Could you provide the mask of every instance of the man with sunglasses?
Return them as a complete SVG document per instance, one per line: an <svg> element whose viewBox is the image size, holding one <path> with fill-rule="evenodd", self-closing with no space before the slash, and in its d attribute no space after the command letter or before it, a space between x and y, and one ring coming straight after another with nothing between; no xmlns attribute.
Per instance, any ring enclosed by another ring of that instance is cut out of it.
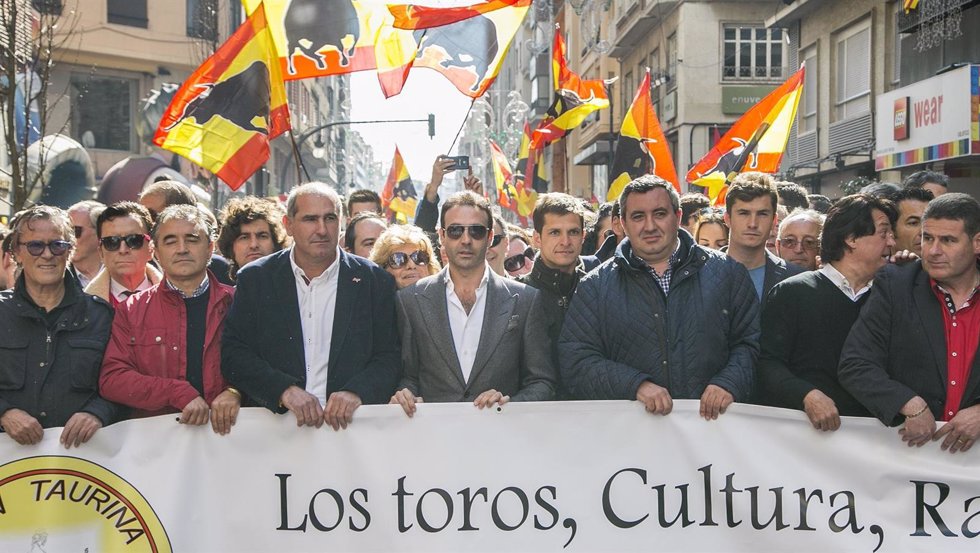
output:
<svg viewBox="0 0 980 553"><path fill-rule="evenodd" d="M762 300L773 286L788 277L802 272L802 268L787 263L769 251L766 246L776 220L778 197L775 183L770 175L759 172L746 172L738 175L729 187L726 197L725 223L729 225L729 242L727 252L728 256L745 266L753 282L758 299Z"/></svg>
<svg viewBox="0 0 980 553"><path fill-rule="evenodd" d="M153 255L153 249L149 234L152 225L149 212L140 204L133 202L119 202L104 209L98 218L96 229L99 240L100 253L104 267L85 289L86 293L96 295L106 300L114 307L126 301L130 296L147 289L160 282L162 274L149 262Z"/></svg>
<svg viewBox="0 0 980 553"><path fill-rule="evenodd" d="M758 303L745 267L721 253L694 244L692 236L680 228L681 209L677 192L668 181L653 175L644 175L627 184L620 198L626 239L619 244L615 257L586 275L578 284L558 342L563 382L574 396L585 399L614 400L635 399L643 403L648 412L666 415L672 411L673 399L700 399L700 415L709 420L716 419L734 401L745 401L751 394L758 348L759 324Z"/></svg>
<svg viewBox="0 0 980 553"><path fill-rule="evenodd" d="M5 328L0 334L0 425L5 433L20 444L36 444L43 438L43 428L64 427L59 441L66 447L77 446L89 440L99 428L113 422L118 408L98 394L98 372L112 323L112 310L106 302L93 296L83 294L76 278L66 270L75 238L71 220L64 210L46 206L36 206L17 214L13 223L11 249L16 261L23 268L14 288L0 293L0 317Z"/></svg>
<svg viewBox="0 0 980 553"><path fill-rule="evenodd" d="M410 417L414 414L418 402L470 402L480 409L513 401L545 401L553 398L558 378L552 362L540 297L535 289L496 274L487 266L486 253L493 236L491 211L487 199L465 190L448 198L441 208L440 240L448 257L448 267L398 292L399 329L401 333L403 375L391 403L399 403Z"/></svg>
<svg viewBox="0 0 980 553"><path fill-rule="evenodd" d="M822 214L814 210L807 209L805 210L797 210L779 223L776 246L776 254L786 262L808 271L816 270L818 266L817 259L820 247L820 238L825 218Z"/></svg>
<svg viewBox="0 0 980 553"><path fill-rule="evenodd" d="M96 231L96 222L99 216L106 206L99 202L92 200L86 200L70 206L67 211L72 222L76 243L71 259L71 271L79 281L83 289L92 281L102 268L101 259L99 253L99 243Z"/></svg>
<svg viewBox="0 0 980 553"><path fill-rule="evenodd" d="M241 400L241 394L225 382L220 371L222 329L226 313L232 301L235 288L220 283L208 269L216 235L210 219L195 206L175 205L160 213L152 230L155 251L165 276L161 282L117 306L111 337L101 368L100 389L105 397L132 408L135 417L144 417L179 412L178 421L183 424L202 425L210 423L215 433L226 434L235 423Z"/></svg>

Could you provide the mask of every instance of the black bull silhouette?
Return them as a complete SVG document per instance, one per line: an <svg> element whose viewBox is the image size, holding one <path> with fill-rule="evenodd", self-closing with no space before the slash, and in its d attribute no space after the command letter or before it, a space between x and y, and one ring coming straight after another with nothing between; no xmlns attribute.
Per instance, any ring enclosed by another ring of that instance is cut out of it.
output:
<svg viewBox="0 0 980 553"><path fill-rule="evenodd" d="M169 131L185 119L194 118L198 125L204 125L215 116L220 116L237 126L247 131L253 131L268 135L268 130L254 125L252 121L255 117L264 117L267 121L270 113L270 80L268 67L262 62L256 61L243 71L223 81L216 83L203 83L196 86L205 89L186 105L180 117L164 130Z"/></svg>
<svg viewBox="0 0 980 553"><path fill-rule="evenodd" d="M313 61L319 70L327 69L325 57L319 51L330 45L341 53L340 66L348 66L354 53L356 44L360 36L360 22L353 4L350 0L293 0L287 9L283 21L287 44L287 69L290 75L296 74L293 60L296 48L300 50L301 55ZM343 43L348 36L352 37L350 47L346 49Z"/></svg>
<svg viewBox="0 0 980 553"><path fill-rule="evenodd" d="M485 79L493 61L497 57L498 47L497 29L493 21L482 14L452 24L425 30L419 30L414 33L416 40L420 44L418 57L422 57L424 49L435 47L441 48L448 57L440 62L440 66L447 69L453 67L464 69L472 68L477 79L469 89L475 93Z"/></svg>

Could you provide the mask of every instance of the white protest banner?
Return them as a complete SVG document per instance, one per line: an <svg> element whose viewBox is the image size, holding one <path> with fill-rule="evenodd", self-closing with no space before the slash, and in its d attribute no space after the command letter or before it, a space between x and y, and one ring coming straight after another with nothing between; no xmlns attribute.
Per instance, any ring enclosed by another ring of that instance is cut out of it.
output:
<svg viewBox="0 0 980 553"><path fill-rule="evenodd" d="M951 456L935 444L908 449L895 431L872 419L845 419L838 433L822 433L812 429L801 412L735 404L716 422L699 419L697 401L678 401L668 417L649 415L637 402L573 402L506 405L502 410L478 410L467 404L423 404L411 420L396 406L362 406L348 430L297 428L293 417L255 409L243 410L230 436L216 436L209 428L180 426L173 416L123 422L100 430L88 445L67 451L58 444L58 429L49 429L39 446L20 446L0 435L0 551L92 552L109 551L199 552L416 551L862 551L977 551L980 526L980 449Z"/></svg>

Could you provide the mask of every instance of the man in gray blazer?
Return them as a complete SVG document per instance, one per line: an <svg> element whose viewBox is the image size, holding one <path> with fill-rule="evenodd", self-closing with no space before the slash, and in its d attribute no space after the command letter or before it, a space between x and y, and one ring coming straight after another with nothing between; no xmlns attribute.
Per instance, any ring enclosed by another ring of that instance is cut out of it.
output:
<svg viewBox="0 0 980 553"><path fill-rule="evenodd" d="M472 401L479 409L514 401L544 401L552 399L557 385L557 372L550 355L551 349L539 297L535 289L497 275L487 265L485 255L493 238L491 210L486 199L466 190L449 197L441 208L439 238L448 258L448 266L438 273L400 291L397 296L398 318L402 346L403 376L391 403L399 403L411 417L418 401L453 402Z"/></svg>

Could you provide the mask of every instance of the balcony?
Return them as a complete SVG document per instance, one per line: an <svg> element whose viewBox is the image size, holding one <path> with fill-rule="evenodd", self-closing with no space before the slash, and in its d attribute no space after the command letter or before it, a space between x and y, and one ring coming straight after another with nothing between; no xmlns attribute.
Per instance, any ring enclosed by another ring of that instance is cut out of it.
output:
<svg viewBox="0 0 980 553"><path fill-rule="evenodd" d="M620 58L632 51L648 34L657 25L662 23L662 18L679 2L676 0L634 0L627 5L620 7L613 17L614 23L610 39L613 45L608 55L615 58Z"/></svg>

